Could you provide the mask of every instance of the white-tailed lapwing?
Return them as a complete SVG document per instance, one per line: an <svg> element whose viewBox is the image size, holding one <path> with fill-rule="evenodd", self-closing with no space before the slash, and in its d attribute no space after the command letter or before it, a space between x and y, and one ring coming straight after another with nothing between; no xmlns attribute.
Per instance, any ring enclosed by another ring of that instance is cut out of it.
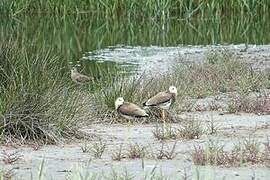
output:
<svg viewBox="0 0 270 180"><path fill-rule="evenodd" d="M161 114L162 112L161 116L164 121L165 117L165 113L164 110L165 110L169 109L171 105L175 102L177 94L177 88L174 86L170 86L168 91L166 91L160 92L146 101L143 105L149 107L158 107L162 109Z"/></svg>
<svg viewBox="0 0 270 180"><path fill-rule="evenodd" d="M115 108L120 115L125 118L130 120L133 119L139 118L148 117L148 115L145 110L144 110L137 105L132 103L126 102L125 102L123 97L118 97L115 102Z"/></svg>

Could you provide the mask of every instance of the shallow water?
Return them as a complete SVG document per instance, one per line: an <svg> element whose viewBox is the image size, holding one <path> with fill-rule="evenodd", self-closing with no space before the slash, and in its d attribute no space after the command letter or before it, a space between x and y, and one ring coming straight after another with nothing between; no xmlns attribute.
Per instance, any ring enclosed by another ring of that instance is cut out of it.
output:
<svg viewBox="0 0 270 180"><path fill-rule="evenodd" d="M161 74L169 73L173 68L176 64L180 64L199 63L204 62L207 58L208 54L213 51L226 50L238 57L240 59L251 64L256 68L264 69L270 67L270 45L248 45L247 51L244 51L245 47L245 44L241 44L237 45L215 45L201 46L191 45L187 46L183 45L175 47L170 47L152 46L146 47L138 46L134 47L130 46L115 46L89 52L84 55L83 60L91 62L91 61L96 62L105 63L114 62L122 66L126 67L130 67L129 71L139 73L145 73L154 75Z"/></svg>

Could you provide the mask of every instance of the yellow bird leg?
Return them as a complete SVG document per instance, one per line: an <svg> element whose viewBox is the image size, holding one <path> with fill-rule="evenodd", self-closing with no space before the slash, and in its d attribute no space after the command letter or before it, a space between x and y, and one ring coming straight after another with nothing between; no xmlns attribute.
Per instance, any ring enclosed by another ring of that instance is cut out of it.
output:
<svg viewBox="0 0 270 180"><path fill-rule="evenodd" d="M163 123L163 128L166 128L166 124L165 115L165 110L163 108L161 111L161 116Z"/></svg>
<svg viewBox="0 0 270 180"><path fill-rule="evenodd" d="M162 109L162 118L164 122L165 120L165 111L166 110Z"/></svg>
<svg viewBox="0 0 270 180"><path fill-rule="evenodd" d="M161 108L160 111L159 111L161 119L163 120L163 113Z"/></svg>

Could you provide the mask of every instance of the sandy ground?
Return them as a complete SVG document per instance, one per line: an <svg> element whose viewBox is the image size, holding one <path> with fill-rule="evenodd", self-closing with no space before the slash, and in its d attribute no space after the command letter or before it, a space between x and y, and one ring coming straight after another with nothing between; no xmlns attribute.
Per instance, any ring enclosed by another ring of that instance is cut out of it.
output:
<svg viewBox="0 0 270 180"><path fill-rule="evenodd" d="M1 166L7 170L13 168L13 172L17 179L36 179L39 167L43 160L45 161L45 170L47 179L64 179L75 168L80 167L92 173L97 172L103 172L103 174L110 174L112 170L123 173L125 169L131 174L136 175L136 179L143 179L144 174L148 173L156 167L156 174L161 174L175 178L180 178L185 171L191 176L196 177L196 168L199 172L201 179L233 179L252 179L255 175L256 179L269 179L270 175L270 169L259 165L251 165L237 168L213 167L209 166L205 167L198 167L192 164L190 153L195 145L202 145L207 143L209 139L215 140L225 145L225 149L229 149L240 140L251 136L260 142L265 142L267 136L270 136L270 115L259 116L252 114L231 114L219 115L219 112L202 112L198 113L185 113L180 116L184 119L188 119L191 117L202 122L202 125L206 124L212 118L215 123L219 125L219 129L216 135L204 135L200 138L195 140L177 140L176 150L177 156L171 160L156 160L152 158L144 158L144 168L142 165L142 159L130 159L126 158L120 161L116 161L112 160L112 155L122 144L124 153L127 150L130 144L138 143L142 146L146 146L151 152L156 153L161 147L162 142L156 139L153 135L152 131L156 128L156 124L112 125L97 124L82 130L90 134L95 134L106 144L106 149L101 159L95 159L91 153L83 153L81 147L88 143L90 146L98 139L64 145L52 146L53 145L44 146L37 150L32 147L18 147L20 148L2 146L0 150L9 153L16 152L23 157L12 165L5 165L1 161ZM166 148L171 149L176 140L165 140ZM172 123L173 127L181 126L181 123Z"/></svg>

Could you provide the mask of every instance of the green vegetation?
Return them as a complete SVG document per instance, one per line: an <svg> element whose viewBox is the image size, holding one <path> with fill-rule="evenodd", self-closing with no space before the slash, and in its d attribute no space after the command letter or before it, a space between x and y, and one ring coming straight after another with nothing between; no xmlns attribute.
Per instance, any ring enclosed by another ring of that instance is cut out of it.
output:
<svg viewBox="0 0 270 180"><path fill-rule="evenodd" d="M14 0L16 1L3 0L0 4L0 10L5 13L12 15L25 14L54 14L58 15L77 14L96 14L101 17L114 18L121 16L133 17L138 16L160 18L173 17L189 18L194 17L203 19L210 16L220 17L229 15L233 16L239 14L244 17L244 15L259 15L267 13L270 5L269 1L265 0L252 1L234 0L222 1L222 2L215 0L204 1L196 0L158 0L160 1L148 0L139 2L135 0L126 0L114 1L106 0L102 1L98 0L87 0L78 2L78 1L67 0L63 1L59 0L49 0L45 2L41 0L34 1L28 0Z"/></svg>
<svg viewBox="0 0 270 180"><path fill-rule="evenodd" d="M213 0L208 1L188 0L145 1L139 2L134 0L130 1L122 0L121 1L95 0L84 1L60 0L55 1L51 0L45 2L41 0L17 0L13 1L7 0L0 1L0 39L11 36L17 39L24 44L32 44L41 48L50 48L61 55L63 63L70 61L74 62L81 58L83 53L90 51L120 44L135 46L148 46L152 45L171 46L176 46L180 44L202 44L245 43L268 44L270 41L270 36L267 35L270 28L268 21L270 16L269 11L270 2L266 0L255 1L231 0L224 2ZM164 8L159 8L166 5L165 18L160 18ZM89 65L85 70L89 73L94 69ZM8 14L16 14L16 16L4 16L5 12ZM129 11L132 15L126 15ZM76 14L80 11L85 13ZM103 10L108 8L114 10ZM106 12L110 14L105 16Z"/></svg>
<svg viewBox="0 0 270 180"><path fill-rule="evenodd" d="M76 126L74 116L77 111L76 105L78 101L75 92L66 85L64 79L66 75L60 64L59 57L48 51L38 48L31 48L26 45L22 47L15 40L11 39L5 42L1 42L0 47L0 78L1 84L0 89L1 93L0 110L1 115L0 120L0 133L1 139L5 142L12 142L16 139L23 143L30 140L38 141L44 143L54 143L58 141L63 137L70 137L75 134Z"/></svg>

